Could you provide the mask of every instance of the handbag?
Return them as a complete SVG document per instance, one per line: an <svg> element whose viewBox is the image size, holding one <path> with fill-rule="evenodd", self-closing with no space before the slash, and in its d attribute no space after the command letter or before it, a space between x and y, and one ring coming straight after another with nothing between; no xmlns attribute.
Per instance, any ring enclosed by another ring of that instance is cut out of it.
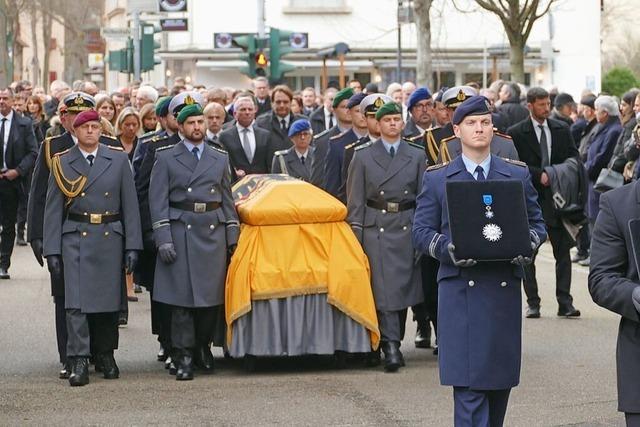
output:
<svg viewBox="0 0 640 427"><path fill-rule="evenodd" d="M613 170L609 168L603 168L600 172L598 177L594 185L594 190L598 192L603 193L610 190L624 186L624 178L622 174Z"/></svg>

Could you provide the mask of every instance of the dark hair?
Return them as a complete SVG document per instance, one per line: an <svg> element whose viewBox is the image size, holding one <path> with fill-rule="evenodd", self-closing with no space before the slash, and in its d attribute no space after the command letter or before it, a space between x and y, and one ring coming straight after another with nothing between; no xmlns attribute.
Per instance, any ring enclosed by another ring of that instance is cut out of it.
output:
<svg viewBox="0 0 640 427"><path fill-rule="evenodd" d="M549 95L550 96L548 91L541 87L532 87L527 91L527 95L526 97L527 103L533 103L537 100L540 99L549 98Z"/></svg>
<svg viewBox="0 0 640 427"><path fill-rule="evenodd" d="M638 89L632 89L623 94L622 99L626 104L630 105L634 104L635 99L638 94L640 94L640 90Z"/></svg>
<svg viewBox="0 0 640 427"><path fill-rule="evenodd" d="M275 102L275 94L279 92L284 94L288 97L290 101L293 99L293 93L289 87L285 85L277 85L272 91L271 98L272 102Z"/></svg>
<svg viewBox="0 0 640 427"><path fill-rule="evenodd" d="M37 104L39 107L38 118L43 120L44 116L44 109L42 101L39 96L35 95L34 95L27 97L27 101L25 106L26 110L29 115L31 114L28 110L28 104L30 101L33 103Z"/></svg>

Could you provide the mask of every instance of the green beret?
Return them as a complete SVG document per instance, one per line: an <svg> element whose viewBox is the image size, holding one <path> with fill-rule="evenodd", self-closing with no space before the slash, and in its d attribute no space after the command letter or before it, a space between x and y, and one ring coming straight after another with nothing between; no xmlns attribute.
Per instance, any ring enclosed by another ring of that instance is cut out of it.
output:
<svg viewBox="0 0 640 427"><path fill-rule="evenodd" d="M190 104L181 109L177 117L177 123L182 124L188 117L195 116L199 116L203 115L203 111L202 107L198 104Z"/></svg>
<svg viewBox="0 0 640 427"><path fill-rule="evenodd" d="M155 108L155 112L157 116L162 117L166 116L168 113L168 106L172 98L171 96L163 96L165 97L161 97L156 101Z"/></svg>
<svg viewBox="0 0 640 427"><path fill-rule="evenodd" d="M402 107L398 103L394 102L387 102L383 106L379 108L375 115L376 120L380 120L383 117L387 115L402 115Z"/></svg>
<svg viewBox="0 0 640 427"><path fill-rule="evenodd" d="M336 108L342 101L350 99L354 94L354 92L353 88L349 87L343 89L336 93L335 97L332 104L333 108Z"/></svg>

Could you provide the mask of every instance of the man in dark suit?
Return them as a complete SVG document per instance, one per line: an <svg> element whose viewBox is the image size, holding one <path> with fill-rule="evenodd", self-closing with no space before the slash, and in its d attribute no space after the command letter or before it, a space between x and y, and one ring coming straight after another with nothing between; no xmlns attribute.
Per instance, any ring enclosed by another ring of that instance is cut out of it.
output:
<svg viewBox="0 0 640 427"><path fill-rule="evenodd" d="M593 230L591 246L591 260L588 284L591 295L595 303L621 316L616 350L618 397L618 410L625 413L627 426L640 426L640 349L640 339L638 332L640 325L640 282L637 263L639 254L633 243L639 241L638 228L629 222L640 217L640 183L636 182L602 194L600 201L600 211Z"/></svg>
<svg viewBox="0 0 640 427"><path fill-rule="evenodd" d="M302 102L302 114L308 117L310 117L313 112L318 108L316 101L316 93L314 87L307 87L301 92Z"/></svg>
<svg viewBox="0 0 640 427"><path fill-rule="evenodd" d="M253 80L253 85L254 93L256 97L257 108L256 117L257 117L272 110L270 95L269 97L269 88L270 90L268 79L264 77L258 77Z"/></svg>
<svg viewBox="0 0 640 427"><path fill-rule="evenodd" d="M549 178L544 168L555 164L559 164L572 157L579 156L568 126L561 122L548 118L550 111L550 101L549 94L544 88L534 87L527 92L527 101L530 117L517 123L508 129L508 134L512 137L520 159L528 165L533 183L537 191L553 252L556 263L556 295L559 307L557 315L567 317L579 317L581 312L573 307L573 299L570 293L571 277L571 268L570 249L573 245L573 240L564 227L561 219L554 208ZM525 271L524 286L528 301L527 318L540 318L540 299L538 291L534 261Z"/></svg>
<svg viewBox="0 0 640 427"><path fill-rule="evenodd" d="M331 87L325 90L323 97L323 105L317 109L309 116L314 136L317 135L333 127L337 122L332 106L337 90Z"/></svg>
<svg viewBox="0 0 640 427"><path fill-rule="evenodd" d="M8 87L0 90L0 214L2 229L0 236L0 279L10 279L8 272L16 234L15 230L17 215L18 205L26 188L28 176L31 172L37 156L37 144L31 120L20 115L13 109L14 92Z"/></svg>
<svg viewBox="0 0 640 427"><path fill-rule="evenodd" d="M272 110L257 118L255 123L257 127L267 130L270 134L270 144L268 154L268 163L270 166L275 151L284 150L290 148L292 144L287 135L290 125L295 121L305 117L294 114L291 110L291 102L293 98L293 93L286 85L278 85L273 89L271 97Z"/></svg>
<svg viewBox="0 0 640 427"><path fill-rule="evenodd" d="M236 99L234 106L235 125L221 132L219 139L223 146L229 154L229 162L239 179L249 174L260 174L269 173L270 162L269 149L270 132L254 125L256 107L253 99L247 96Z"/></svg>

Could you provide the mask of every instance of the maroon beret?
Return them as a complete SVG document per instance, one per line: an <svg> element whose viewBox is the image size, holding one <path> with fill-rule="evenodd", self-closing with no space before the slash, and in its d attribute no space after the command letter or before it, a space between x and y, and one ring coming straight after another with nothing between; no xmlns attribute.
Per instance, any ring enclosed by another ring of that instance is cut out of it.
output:
<svg viewBox="0 0 640 427"><path fill-rule="evenodd" d="M78 114L75 118L73 124L74 128L78 127L90 121L100 121L100 116L98 112L94 110L87 110Z"/></svg>

